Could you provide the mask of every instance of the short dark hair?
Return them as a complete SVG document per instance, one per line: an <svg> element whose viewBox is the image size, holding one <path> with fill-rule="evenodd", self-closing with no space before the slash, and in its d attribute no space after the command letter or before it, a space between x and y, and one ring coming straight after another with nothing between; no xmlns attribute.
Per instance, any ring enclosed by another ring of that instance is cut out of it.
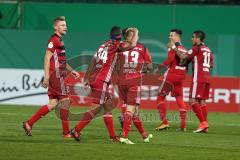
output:
<svg viewBox="0 0 240 160"><path fill-rule="evenodd" d="M54 24L56 24L56 22L61 21L65 21L65 16L58 16L60 17L56 17L54 20Z"/></svg>
<svg viewBox="0 0 240 160"><path fill-rule="evenodd" d="M182 36L183 33L182 30L178 29L171 29L170 32L174 32L180 36Z"/></svg>
<svg viewBox="0 0 240 160"><path fill-rule="evenodd" d="M205 38L205 33L203 31L199 30L195 31L192 33L195 34L197 38L201 38L199 39L203 42Z"/></svg>
<svg viewBox="0 0 240 160"><path fill-rule="evenodd" d="M118 26L113 26L110 31L110 34L113 35L118 35L122 33L122 31L120 27Z"/></svg>
<svg viewBox="0 0 240 160"><path fill-rule="evenodd" d="M111 39L117 40L121 40L122 31L120 27L118 26L113 26L110 31L110 35Z"/></svg>

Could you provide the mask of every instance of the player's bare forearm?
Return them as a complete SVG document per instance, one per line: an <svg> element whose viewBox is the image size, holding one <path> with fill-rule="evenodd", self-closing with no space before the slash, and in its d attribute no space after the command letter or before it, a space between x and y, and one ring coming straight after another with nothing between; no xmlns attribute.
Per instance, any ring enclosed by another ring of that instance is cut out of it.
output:
<svg viewBox="0 0 240 160"><path fill-rule="evenodd" d="M67 62L66 67L66 69L70 72L72 72L74 70Z"/></svg>
<svg viewBox="0 0 240 160"><path fill-rule="evenodd" d="M137 44L138 38L138 29L137 28L133 28L133 36L130 42L131 46L132 47L133 47Z"/></svg>
<svg viewBox="0 0 240 160"><path fill-rule="evenodd" d="M188 58L188 55L183 52L180 51L176 48L174 48L174 50L177 56L181 59L183 59L183 60Z"/></svg>
<svg viewBox="0 0 240 160"><path fill-rule="evenodd" d="M130 29L133 33L132 39L130 40L125 41L125 43L123 43L123 44L120 48L120 50L124 51L128 50L133 47L136 46L138 39L138 30L135 28L130 28L129 31Z"/></svg>

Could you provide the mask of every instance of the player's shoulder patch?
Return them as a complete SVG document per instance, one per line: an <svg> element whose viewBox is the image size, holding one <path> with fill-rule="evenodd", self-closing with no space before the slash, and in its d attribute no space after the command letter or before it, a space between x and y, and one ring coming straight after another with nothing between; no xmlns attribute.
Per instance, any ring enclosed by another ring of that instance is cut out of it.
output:
<svg viewBox="0 0 240 160"><path fill-rule="evenodd" d="M51 40L48 44L48 48L51 48L49 49L53 48L53 42Z"/></svg>
<svg viewBox="0 0 240 160"><path fill-rule="evenodd" d="M186 53L191 54L193 53L193 50L191 49Z"/></svg>

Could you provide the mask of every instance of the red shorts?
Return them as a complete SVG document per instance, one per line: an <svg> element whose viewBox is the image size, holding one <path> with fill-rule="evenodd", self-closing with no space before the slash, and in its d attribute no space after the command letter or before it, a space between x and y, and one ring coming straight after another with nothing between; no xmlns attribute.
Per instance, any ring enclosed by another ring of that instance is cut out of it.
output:
<svg viewBox="0 0 240 160"><path fill-rule="evenodd" d="M120 97L124 102L125 104L132 105L140 104L140 86L134 85L119 85L119 89Z"/></svg>
<svg viewBox="0 0 240 160"><path fill-rule="evenodd" d="M51 79L49 81L48 93L49 99L55 99L60 100L66 98L68 98L68 88L65 84L64 81L64 77L58 78L51 77Z"/></svg>
<svg viewBox="0 0 240 160"><path fill-rule="evenodd" d="M191 84L190 93L190 98L200 99L201 100L205 100L209 98L210 83L200 82L194 82Z"/></svg>
<svg viewBox="0 0 240 160"><path fill-rule="evenodd" d="M183 96L183 80L185 79L185 75L176 75L168 74L166 80L166 81L170 82L173 86L173 91L172 89L171 95L175 97L178 96Z"/></svg>
<svg viewBox="0 0 240 160"><path fill-rule="evenodd" d="M109 92L109 83L107 83L101 80L97 80L93 82L90 82L91 92L89 95L92 99L92 102L96 104L103 104L107 101L106 100L111 98Z"/></svg>

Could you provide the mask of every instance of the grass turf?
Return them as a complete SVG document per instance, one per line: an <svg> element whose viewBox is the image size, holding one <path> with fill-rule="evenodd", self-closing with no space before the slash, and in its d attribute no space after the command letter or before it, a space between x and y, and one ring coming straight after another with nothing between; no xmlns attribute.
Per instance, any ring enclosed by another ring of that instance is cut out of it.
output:
<svg viewBox="0 0 240 160"><path fill-rule="evenodd" d="M153 130L159 125L159 120L157 111L149 111L143 110L140 112L144 121L145 129L154 136L151 142L148 144L143 143L141 136L136 130L134 126L128 137L137 144L133 145L113 144L109 142L107 131L101 118L94 119L83 131L80 144L71 139L64 139L61 135L61 124L54 113L52 112L35 124L32 137L25 136L22 127L22 122L28 119L37 109L37 107L27 106L0 105L0 159L3 160L23 160L36 159L51 160L74 159L74 158L86 160L87 159L128 159L135 160L156 159L160 160L175 159L181 160L182 159L215 159L228 160L239 159L240 155L240 114L214 113L210 113L209 116L210 125L211 127L208 134L195 134L191 132L198 126L194 113L188 112L188 131L185 133L179 133L174 130L178 127L178 112L169 111L168 117L171 121L171 126L170 130L159 132ZM114 110L114 115L116 132L120 134L120 126L117 120L119 114L119 110ZM87 109L73 108L72 112L79 112ZM78 122L71 122L72 127Z"/></svg>

